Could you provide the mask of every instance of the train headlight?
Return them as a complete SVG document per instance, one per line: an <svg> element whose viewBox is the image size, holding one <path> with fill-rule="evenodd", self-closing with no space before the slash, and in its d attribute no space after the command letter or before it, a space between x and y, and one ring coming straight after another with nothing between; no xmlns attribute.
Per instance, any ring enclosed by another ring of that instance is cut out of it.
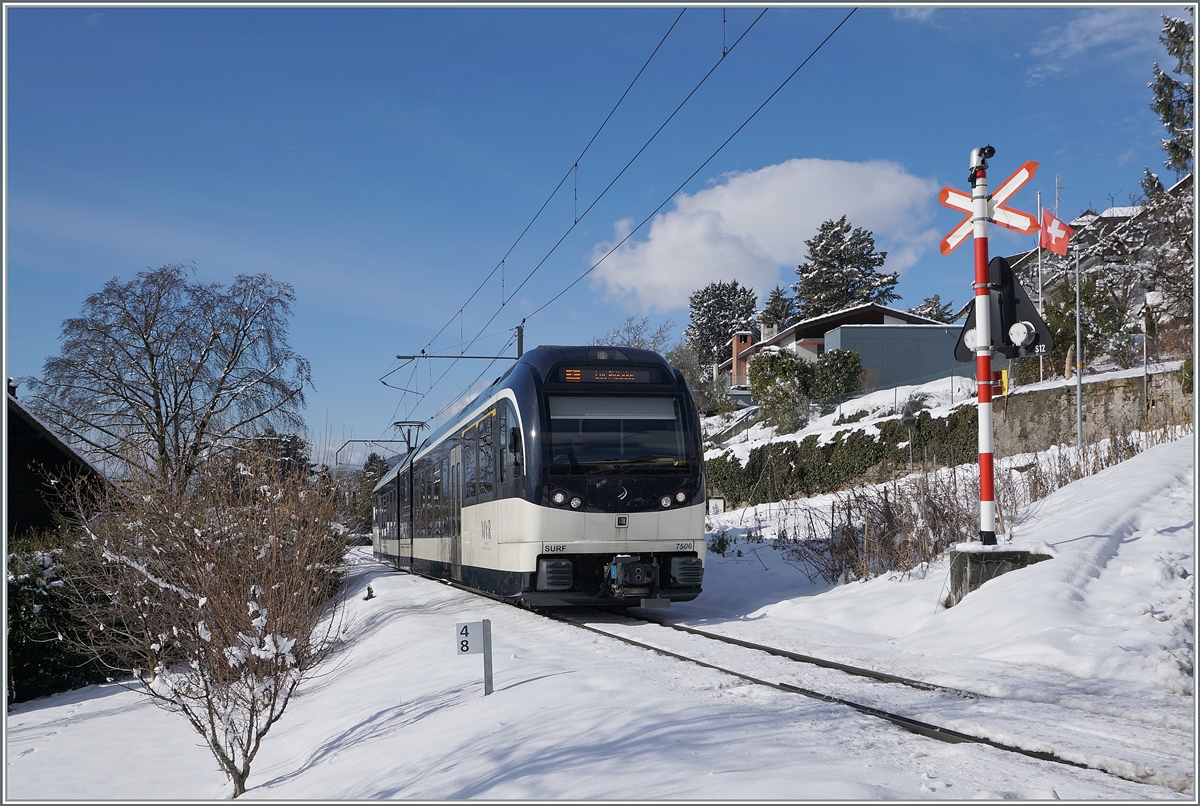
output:
<svg viewBox="0 0 1200 806"><path fill-rule="evenodd" d="M551 497L553 503L558 506L562 506L566 501L567 497L564 491L555 491Z"/></svg>
<svg viewBox="0 0 1200 806"><path fill-rule="evenodd" d="M570 499L570 508L577 510L581 508L583 503L581 498L579 496L575 496Z"/></svg>
<svg viewBox="0 0 1200 806"><path fill-rule="evenodd" d="M663 508L669 508L671 504L671 500L670 496L663 496L660 501L660 503Z"/></svg>
<svg viewBox="0 0 1200 806"><path fill-rule="evenodd" d="M675 499L678 503L682 504L686 499L686 494L682 491L678 491L675 495Z"/></svg>

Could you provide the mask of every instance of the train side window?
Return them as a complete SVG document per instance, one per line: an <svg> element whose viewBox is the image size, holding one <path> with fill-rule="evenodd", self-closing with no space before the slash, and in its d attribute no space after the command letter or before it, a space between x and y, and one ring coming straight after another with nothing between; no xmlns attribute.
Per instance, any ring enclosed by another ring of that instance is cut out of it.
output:
<svg viewBox="0 0 1200 806"><path fill-rule="evenodd" d="M521 431L519 425L513 425L510 429L510 433L509 442L513 460L514 473L519 475L521 466Z"/></svg>
<svg viewBox="0 0 1200 806"><path fill-rule="evenodd" d="M417 467L413 482L414 486L414 512L416 528L422 535L424 534L425 498L424 469L421 467Z"/></svg>
<svg viewBox="0 0 1200 806"><path fill-rule="evenodd" d="M439 511L439 518L441 522L440 533L445 536L454 534L450 522L450 496L449 465L448 458L443 458L440 464Z"/></svg>
<svg viewBox="0 0 1200 806"><path fill-rule="evenodd" d="M407 472L401 472L398 487L400 499L398 505L398 511L403 521L407 522L411 514L411 503L409 495L409 481Z"/></svg>
<svg viewBox="0 0 1200 806"><path fill-rule="evenodd" d="M493 408L478 424L478 497L487 499L491 497L494 487L494 468L493 435L495 426L496 412Z"/></svg>
<svg viewBox="0 0 1200 806"><path fill-rule="evenodd" d="M420 492L421 496L420 513L421 530L423 535L427 537L430 520L430 501L429 490L430 486L429 471L428 465L421 467L420 474Z"/></svg>
<svg viewBox="0 0 1200 806"><path fill-rule="evenodd" d="M434 533L440 536L443 533L441 512L442 498L442 471L440 463L433 465L431 478L432 482L431 487L432 507L431 505Z"/></svg>
<svg viewBox="0 0 1200 806"><path fill-rule="evenodd" d="M510 400L504 399L499 404L494 440L497 463L497 496L506 497L518 495L517 482L521 475L521 447L520 430L515 408Z"/></svg>
<svg viewBox="0 0 1200 806"><path fill-rule="evenodd" d="M476 445L478 434L477 426L472 426L464 431L462 443L463 453L463 474L464 490L463 494L464 500L473 500L477 495L476 476L477 478L476 456L477 452Z"/></svg>
<svg viewBox="0 0 1200 806"><path fill-rule="evenodd" d="M507 430L508 412L508 401L503 401L498 407L494 440L495 446L498 489L503 490L507 476L508 452Z"/></svg>
<svg viewBox="0 0 1200 806"><path fill-rule="evenodd" d="M396 539L397 535L397 498L396 489L394 488L388 491L385 504L386 510L384 514L386 522L386 530L389 539Z"/></svg>

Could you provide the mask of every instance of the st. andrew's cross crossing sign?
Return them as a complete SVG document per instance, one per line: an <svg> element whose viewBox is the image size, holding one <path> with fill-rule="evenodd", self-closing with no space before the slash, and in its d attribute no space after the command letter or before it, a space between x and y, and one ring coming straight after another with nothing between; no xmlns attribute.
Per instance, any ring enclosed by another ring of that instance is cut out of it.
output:
<svg viewBox="0 0 1200 806"><path fill-rule="evenodd" d="M987 199L989 221L1025 234L1033 234L1040 227L1035 217L1021 211L1006 207L1003 203L1032 178L1039 164L1033 161L1027 161L997 188ZM939 194L939 202L944 206L967 212L967 217L941 241L940 250L943 255L949 255L973 232L973 200L971 195L949 187L943 187Z"/></svg>
<svg viewBox="0 0 1200 806"><path fill-rule="evenodd" d="M948 256L971 234L974 239L974 335L966 357L974 354L976 365L979 446L980 518L979 538L982 545L996 545L996 504L994 478L993 418L992 403L994 376L992 369L993 334L993 304L1007 303L995 312L1003 324L1006 310L1015 320L1018 297L1012 294L1020 287L1005 261L998 261L994 288L988 258L988 224L992 222L1029 235L1038 230L1038 222L1032 216L1004 206L1004 202L1033 177L1038 163L1028 160L992 194L988 193L987 172L988 160L995 155L995 149L989 145L971 150L969 182L972 192L967 194L945 186L939 194L940 204L967 212L967 217L941 241L941 253ZM1049 336L1049 331L1042 332L1030 321L1012 321L1019 328L1008 334L1013 345L1020 343L1019 350ZM1000 292L1005 285L1010 286L1008 296L1001 296ZM965 341L966 329L960 340Z"/></svg>

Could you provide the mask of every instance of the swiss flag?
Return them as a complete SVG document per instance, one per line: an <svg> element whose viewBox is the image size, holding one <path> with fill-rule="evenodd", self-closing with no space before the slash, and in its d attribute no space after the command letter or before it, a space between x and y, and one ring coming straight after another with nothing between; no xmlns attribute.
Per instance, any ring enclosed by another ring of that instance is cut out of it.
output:
<svg viewBox="0 0 1200 806"><path fill-rule="evenodd" d="M1066 256L1068 249L1068 241L1074 230L1056 218L1044 209L1042 215L1042 223L1039 241L1039 246L1062 256Z"/></svg>

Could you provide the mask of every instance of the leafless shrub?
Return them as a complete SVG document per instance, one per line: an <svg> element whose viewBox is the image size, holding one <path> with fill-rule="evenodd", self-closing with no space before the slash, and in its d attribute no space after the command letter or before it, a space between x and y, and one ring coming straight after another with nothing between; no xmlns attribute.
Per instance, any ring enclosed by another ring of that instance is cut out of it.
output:
<svg viewBox="0 0 1200 806"><path fill-rule="evenodd" d="M850 489L834 495L827 511L795 501L785 514L786 531L791 536L784 550L807 570L810 580L818 578L830 582L866 579L893 571L905 571L930 562L951 544L968 539L976 525L977 500L972 500L971 473L964 467L917 474L891 484Z"/></svg>
<svg viewBox="0 0 1200 806"><path fill-rule="evenodd" d="M64 483L78 538L64 556L68 594L83 628L69 640L139 684L131 686L168 711L182 714L203 738L234 787L234 797L241 795L262 739L283 714L295 690L335 648L341 626L340 565L345 543L332 532L336 488L322 480L270 472L265 459L248 454L243 460L202 464L185 488L159 484L153 475L128 478L114 486L86 486L85 482Z"/></svg>
<svg viewBox="0 0 1200 806"><path fill-rule="evenodd" d="M1150 346L1156 360L1162 361L1176 359L1184 359L1191 356L1194 347L1193 326L1186 322L1174 327L1163 327L1151 335Z"/></svg>
<svg viewBox="0 0 1200 806"><path fill-rule="evenodd" d="M812 582L819 578L827 582L863 580L891 572L905 573L930 563L954 544L978 538L979 493L977 464L941 468L931 467L894 483L850 489L834 495L826 508L807 501L785 501L776 542L788 558L796 560ZM1145 432L1120 429L1080 450L1059 445L1020 464L1006 463L995 470L996 493L1001 529L1011 537L1016 520L1029 514L1031 506L1066 485L1121 462L1154 445L1178 439L1191 431L1190 425Z"/></svg>

